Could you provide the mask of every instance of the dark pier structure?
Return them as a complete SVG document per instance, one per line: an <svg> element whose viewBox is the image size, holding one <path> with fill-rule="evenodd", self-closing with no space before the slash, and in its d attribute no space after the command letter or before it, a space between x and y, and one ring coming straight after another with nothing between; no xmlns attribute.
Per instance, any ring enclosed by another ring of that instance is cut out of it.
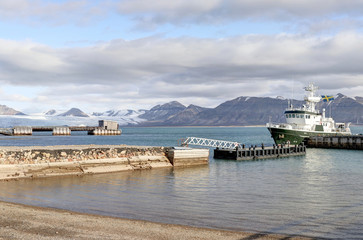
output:
<svg viewBox="0 0 363 240"><path fill-rule="evenodd" d="M352 135L350 136L323 136L325 137L320 136L312 137L307 140L307 146L310 148L321 148L342 149L348 149L363 150L363 135Z"/></svg>
<svg viewBox="0 0 363 240"><path fill-rule="evenodd" d="M255 146L247 148L225 149L221 148L216 148L214 151L214 158L219 159L244 160L256 160L261 159L276 158L296 156L306 155L306 145L286 146L282 146L264 147L263 144L260 148Z"/></svg>

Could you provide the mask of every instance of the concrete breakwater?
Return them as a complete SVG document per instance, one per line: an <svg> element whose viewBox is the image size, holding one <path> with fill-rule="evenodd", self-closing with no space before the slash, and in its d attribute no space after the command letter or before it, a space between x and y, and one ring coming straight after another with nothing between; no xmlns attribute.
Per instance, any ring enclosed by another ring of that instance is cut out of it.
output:
<svg viewBox="0 0 363 240"><path fill-rule="evenodd" d="M25 147L0 147L0 180L8 179L70 175L79 175L97 173L105 173L132 170L149 169L163 167L171 167L177 163L178 166L208 164L209 154L209 150L198 151L193 154L194 149L181 150L165 147L149 147L137 146L115 145L78 145L76 146L47 146ZM180 159L173 157L180 155L173 153L180 151L189 151L189 159L181 158ZM199 159L193 162L193 158Z"/></svg>

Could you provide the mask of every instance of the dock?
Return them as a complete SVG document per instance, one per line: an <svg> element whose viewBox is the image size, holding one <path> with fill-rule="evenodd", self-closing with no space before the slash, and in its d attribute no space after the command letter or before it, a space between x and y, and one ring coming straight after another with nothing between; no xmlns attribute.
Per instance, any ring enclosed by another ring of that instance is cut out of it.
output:
<svg viewBox="0 0 363 240"><path fill-rule="evenodd" d="M301 156L306 154L306 145L283 145L279 146L277 145L265 147L262 143L260 147L254 146L247 147L243 144L235 142L220 140L202 138L192 137L188 137L188 138L181 140L181 146L196 145L208 147L215 147L214 152L214 158L217 159L242 160L252 160L287 157Z"/></svg>
<svg viewBox="0 0 363 240"><path fill-rule="evenodd" d="M310 148L320 148L341 149L346 149L363 150L363 135L352 135L350 136L320 136L310 137L307 141L307 146Z"/></svg>
<svg viewBox="0 0 363 240"><path fill-rule="evenodd" d="M263 147L264 146L258 147L243 148L241 149L238 148L234 149L229 149L221 148L223 149L216 148L214 151L214 158L219 159L243 160L254 160L263 159L276 158L296 156L301 156L306 154L306 146L302 145L297 145L295 146L285 146Z"/></svg>
<svg viewBox="0 0 363 240"><path fill-rule="evenodd" d="M0 134L10 136L26 136L33 135L33 132L52 132L52 136L58 136L71 135L71 132L78 131L86 131L90 135L121 135L121 131L117 122L106 120L99 120L99 126L17 126L10 128L0 128Z"/></svg>

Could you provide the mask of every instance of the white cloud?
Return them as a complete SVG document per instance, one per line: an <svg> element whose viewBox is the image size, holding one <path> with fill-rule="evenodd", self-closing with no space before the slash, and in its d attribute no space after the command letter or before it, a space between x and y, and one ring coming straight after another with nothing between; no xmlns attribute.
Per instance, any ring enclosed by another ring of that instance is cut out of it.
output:
<svg viewBox="0 0 363 240"><path fill-rule="evenodd" d="M58 1L30 0L2 0L0 3L0 19L14 21L29 24L48 24L53 25L74 24L84 24L88 23L93 19L106 14L108 8L110 7L107 2L81 0L69 1Z"/></svg>
<svg viewBox="0 0 363 240"><path fill-rule="evenodd" d="M161 0L157 1L139 0L120 0L118 6L118 11L122 14L126 14L133 15L135 19L141 24L163 24L167 23L178 24L191 23L196 24L200 23L217 24L239 20L253 20L262 21L266 20L271 21L288 21L305 20L306 18L317 19L340 16L360 17L363 7L363 1L359 1L349 0L345 1L335 0L323 0L319 1L307 0L296 0L292 1L286 0L246 0L242 1L238 0L203 0L199 1L189 0L179 0L175 1Z"/></svg>
<svg viewBox="0 0 363 240"><path fill-rule="evenodd" d="M192 98L205 99L200 102L216 105L216 98L219 102L243 95L257 96L275 96L279 95L290 97L290 88L292 79L299 86L311 81L315 82L323 89L333 91L348 90L356 95L363 84L363 70L360 63L363 62L363 53L357 51L363 43L363 34L351 32L345 32L329 37L315 37L300 35L290 35L282 34L277 36L253 35L221 39L176 38L168 39L154 37L130 41L116 40L89 47L69 48L53 48L35 43L0 40L0 60L2 67L0 71L0 83L24 86L41 87L47 90L39 92L32 102L40 102L46 99L48 104L63 104L70 105L76 103L99 109L103 106L131 106L147 108L162 100L183 100L186 104L193 103Z"/></svg>
<svg viewBox="0 0 363 240"><path fill-rule="evenodd" d="M55 25L74 24L81 25L94 23L117 12L123 17L127 17L134 20L136 26L141 26L145 28L156 27L166 24L180 25L191 24L195 25L204 24L219 25L236 21L269 21L284 22L290 24L300 24L307 25L315 30L319 29L313 25L335 27L328 22L333 18L339 27L354 19L357 25L361 25L361 13L363 9L363 0L322 0L318 1L308 0L272 0L202 0L198 1L192 0L157 0L153 1L145 0L109 0L105 1L97 0L74 0L57 1L35 0L1 0L0 5L0 20L7 21L12 21L30 24Z"/></svg>

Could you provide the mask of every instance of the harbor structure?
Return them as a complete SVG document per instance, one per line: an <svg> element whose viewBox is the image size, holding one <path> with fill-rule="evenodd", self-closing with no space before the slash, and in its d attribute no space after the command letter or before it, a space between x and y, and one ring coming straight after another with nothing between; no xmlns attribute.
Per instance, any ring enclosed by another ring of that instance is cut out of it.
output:
<svg viewBox="0 0 363 240"><path fill-rule="evenodd" d="M20 136L33 135L34 132L52 132L52 135L56 136L67 135L71 135L71 132L78 131L86 131L90 135L121 135L122 131L119 129L119 125L117 122L108 120L99 120L99 126L16 126L12 128L0 128L0 134L4 135L13 136Z"/></svg>
<svg viewBox="0 0 363 240"><path fill-rule="evenodd" d="M259 147L255 145L254 146L246 147L247 145L236 142L203 138L189 137L181 141L181 146L196 145L208 147L215 147L214 152L214 158L219 159L242 160L253 160L275 158L295 156L301 156L306 154L306 146L302 144L303 145L276 145L265 147L263 143Z"/></svg>
<svg viewBox="0 0 363 240"><path fill-rule="evenodd" d="M244 148L240 149L239 148L233 149L223 149L216 148L214 151L214 158L219 159L243 160L256 160L263 159L280 158L285 157L302 156L306 154L306 145L282 146L277 146L275 145L271 147L266 147L262 146L258 147L256 146L252 146L248 148Z"/></svg>
<svg viewBox="0 0 363 240"><path fill-rule="evenodd" d="M173 166L176 167L198 165L204 165L209 163L209 149L198 149L186 147L174 147L167 149L167 154L168 158Z"/></svg>
<svg viewBox="0 0 363 240"><path fill-rule="evenodd" d="M305 98L306 103L301 108L294 108L292 104L290 104L284 113L286 119L286 123L272 124L274 123L267 123L266 125L271 134L271 136L276 144L292 144L297 145L311 137L318 136L348 136L352 134L349 128L349 123L337 123L330 117L326 117L325 108L321 114L316 108L316 104L322 100L322 97L315 94L319 88L312 83L304 89L308 92ZM330 101L331 97L324 96L325 101Z"/></svg>
<svg viewBox="0 0 363 240"><path fill-rule="evenodd" d="M33 178L57 176L72 175L79 175L128 171L143 170L166 167L180 167L200 165L207 165L209 162L209 149L201 149L165 147L138 146L116 145L73 145L71 146L50 146L0 147L0 180L24 178Z"/></svg>
<svg viewBox="0 0 363 240"><path fill-rule="evenodd" d="M321 148L342 149L346 149L363 150L363 135L352 135L350 136L316 136L312 137L307 140L307 144L309 148Z"/></svg>

